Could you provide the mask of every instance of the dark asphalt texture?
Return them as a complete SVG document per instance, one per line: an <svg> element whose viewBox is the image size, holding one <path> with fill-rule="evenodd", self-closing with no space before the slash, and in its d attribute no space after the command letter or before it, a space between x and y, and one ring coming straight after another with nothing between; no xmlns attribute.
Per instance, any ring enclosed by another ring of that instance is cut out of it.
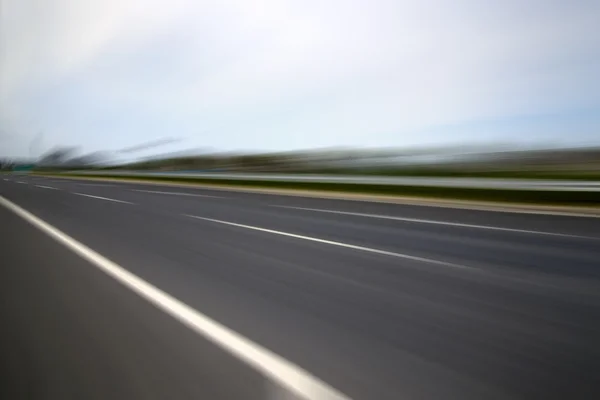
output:
<svg viewBox="0 0 600 400"><path fill-rule="evenodd" d="M272 195L223 190L10 175L9 181L0 180L1 195L173 296L303 368L355 399L597 399L600 393L600 218L494 212ZM250 370L8 210L0 206L1 252L0 346L4 371L1 398L21 399L198 399L240 399L265 397L264 383L259 374ZM413 221L301 210L279 206L307 208L408 218ZM272 230L266 232L194 218L190 215ZM318 242L277 234L273 230L328 241ZM336 243L392 252L385 255L340 245ZM511 229L501 230L434 223L430 221ZM81 196L76 193L115 199L133 204Z"/></svg>

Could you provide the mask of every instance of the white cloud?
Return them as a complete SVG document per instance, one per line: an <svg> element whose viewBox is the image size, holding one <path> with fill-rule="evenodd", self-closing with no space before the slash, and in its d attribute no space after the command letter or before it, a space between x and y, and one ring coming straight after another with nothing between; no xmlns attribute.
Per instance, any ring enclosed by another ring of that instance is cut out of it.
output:
<svg viewBox="0 0 600 400"><path fill-rule="evenodd" d="M556 113L600 105L600 93L595 72L600 65L600 48L596 36L600 5L592 2L493 1L301 0L218 0L210 1L162 0L9 0L4 13L3 86L3 118L12 128L62 130L61 138L93 142L83 131L102 135L101 128L89 126L51 104L67 92L81 97L79 104L90 118L109 118L116 113L131 112L133 119L149 114L179 127L203 124L221 129L215 145L274 147L338 144L402 144L401 140L390 139L390 133L422 132L438 126L533 114ZM143 120L131 121L111 132L117 141L129 134L134 142L143 135ZM254 139L244 138L240 126Z"/></svg>

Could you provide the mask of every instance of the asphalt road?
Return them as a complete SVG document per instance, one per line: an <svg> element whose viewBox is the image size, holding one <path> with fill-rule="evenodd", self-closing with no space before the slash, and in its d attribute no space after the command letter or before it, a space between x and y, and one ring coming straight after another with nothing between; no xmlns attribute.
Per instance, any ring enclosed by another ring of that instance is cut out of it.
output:
<svg viewBox="0 0 600 400"><path fill-rule="evenodd" d="M600 218L468 210L272 195L223 190L21 176L0 176L0 195L128 271L244 337L278 355L353 399L600 399ZM0 208L1 249L0 286L0 347L4 373L0 397L15 399L253 399L282 399L265 385L265 373L250 367L120 283L4 206Z"/></svg>

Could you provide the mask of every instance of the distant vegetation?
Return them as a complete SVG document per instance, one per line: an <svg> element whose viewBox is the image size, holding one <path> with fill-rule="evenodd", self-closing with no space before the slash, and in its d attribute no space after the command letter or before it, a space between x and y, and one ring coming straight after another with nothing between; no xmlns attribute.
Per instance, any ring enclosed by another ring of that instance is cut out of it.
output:
<svg viewBox="0 0 600 400"><path fill-rule="evenodd" d="M52 150L38 160L35 170L42 171L95 170L129 170L229 172L303 174L338 174L437 177L473 177L563 179L600 179L600 148L588 148L531 150L507 150L452 148L400 150L396 149L354 150L328 150L276 153L249 154L219 153L177 156L156 157L136 162L116 165L106 153L98 152L86 155L77 155L74 147L65 147Z"/></svg>

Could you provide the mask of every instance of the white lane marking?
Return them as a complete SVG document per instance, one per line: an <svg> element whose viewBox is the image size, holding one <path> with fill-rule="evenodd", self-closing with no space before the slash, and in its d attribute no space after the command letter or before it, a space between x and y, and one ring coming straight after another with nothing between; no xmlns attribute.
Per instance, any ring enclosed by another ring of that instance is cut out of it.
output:
<svg viewBox="0 0 600 400"><path fill-rule="evenodd" d="M218 198L224 198L220 196L208 195L196 194L180 192L173 192L159 191L147 190L131 189L132 191L148 193L160 194L173 195L184 196L197 197Z"/></svg>
<svg viewBox="0 0 600 400"><path fill-rule="evenodd" d="M384 215L350 212L330 210L298 207L273 205L273 207L293 209L327 213L365 217L381 219L395 220L407 222L411 222L424 224L441 225L479 229L501 231L532 234L552 236L599 240L599 238L588 236L576 235L541 231L510 228L460 223L410 218Z"/></svg>
<svg viewBox="0 0 600 400"><path fill-rule="evenodd" d="M92 198L105 200L115 202L129 204L135 204L130 202L115 199L98 196L74 192L73 193L77 195L84 196Z"/></svg>
<svg viewBox="0 0 600 400"><path fill-rule="evenodd" d="M19 181L15 182L21 184L27 184L27 182Z"/></svg>
<svg viewBox="0 0 600 400"><path fill-rule="evenodd" d="M269 233L310 241L331 245L357 250L373 253L415 261L424 262L437 265L463 269L472 269L472 267L438 260L415 256L378 249L349 244L345 243L306 236L280 231L253 226L241 224L220 220L184 214L186 216L192 218L249 229Z"/></svg>
<svg viewBox="0 0 600 400"><path fill-rule="evenodd" d="M47 189L58 190L57 188L41 185L34 185L37 187Z"/></svg>
<svg viewBox="0 0 600 400"><path fill-rule="evenodd" d="M0 196L0 204L13 212L95 266L188 327L194 331L230 353L302 399L309 400L350 400L350 398L340 392L296 365L267 349L253 342L229 328L215 321L186 304L140 278L81 243L17 205Z"/></svg>

